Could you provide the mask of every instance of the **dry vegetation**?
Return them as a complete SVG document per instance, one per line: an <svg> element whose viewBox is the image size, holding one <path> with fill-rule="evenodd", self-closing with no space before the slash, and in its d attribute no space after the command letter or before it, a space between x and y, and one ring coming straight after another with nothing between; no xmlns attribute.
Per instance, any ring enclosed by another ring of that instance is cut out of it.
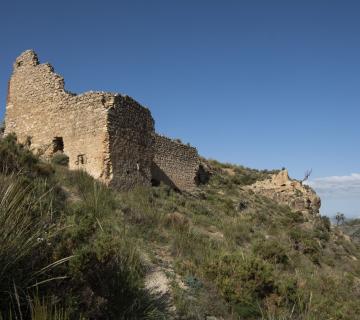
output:
<svg viewBox="0 0 360 320"><path fill-rule="evenodd" d="M336 227L331 226L327 218L319 216L308 218L268 199L257 195L242 187L261 179L265 179L273 172L256 170L210 161L213 172L210 182L191 194L178 193L165 186L138 189L125 193L111 191L83 172L69 171L62 165L42 163L25 148L15 143L15 137L10 136L0 141L1 169L0 210L0 310L4 319L216 319L356 319L360 313L360 248ZM149 292L145 284L150 265L161 269L169 280L167 293ZM63 158L59 163L66 164Z"/></svg>

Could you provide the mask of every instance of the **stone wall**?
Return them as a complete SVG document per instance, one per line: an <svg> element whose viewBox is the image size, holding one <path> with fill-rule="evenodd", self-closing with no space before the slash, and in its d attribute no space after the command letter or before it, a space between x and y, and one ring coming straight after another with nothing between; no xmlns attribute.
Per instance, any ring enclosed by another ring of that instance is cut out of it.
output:
<svg viewBox="0 0 360 320"><path fill-rule="evenodd" d="M194 189L202 180L203 166L197 151L195 147L188 146L176 141L160 135L155 135L155 151L154 162L152 170L152 174L153 184L156 184L160 182L167 184L176 189L190 191Z"/></svg>
<svg viewBox="0 0 360 320"><path fill-rule="evenodd" d="M118 188L125 184L129 189L137 185L150 185L151 181L151 168L154 156L154 122L148 109L141 107L138 103L128 96L118 96L113 107L109 109L108 121L108 125L110 141L110 156L114 178L111 185Z"/></svg>
<svg viewBox="0 0 360 320"><path fill-rule="evenodd" d="M69 169L83 169L96 178L113 185L125 189L137 183L150 183L150 160L153 156L150 150L153 132L153 122L150 112L131 99L120 95L101 92L92 92L76 95L65 90L63 78L55 73L51 65L47 64L40 64L36 55L33 51L29 50L16 59L13 72L9 84L5 121L6 125L5 135L11 132L16 133L20 143L31 142L30 148L35 152L42 154L46 157L51 157L56 149L53 140L62 141L64 153L69 156ZM134 166L139 161L141 171L133 170ZM140 178L140 172L145 173ZM145 155L140 158L140 153Z"/></svg>
<svg viewBox="0 0 360 320"><path fill-rule="evenodd" d="M128 189L138 185L149 185L164 182L176 189L190 191L199 183L206 180L207 176L196 149L154 133L154 122L149 110L143 107L130 97L121 95L102 92L90 92L78 95L65 90L64 79L56 73L50 64L40 64L37 56L33 50L27 50L15 60L13 73L9 82L6 111L6 134L13 132L17 135L19 142L28 144L30 149L49 160L55 153L63 153L69 156L69 168L85 170L94 177L118 189Z"/></svg>

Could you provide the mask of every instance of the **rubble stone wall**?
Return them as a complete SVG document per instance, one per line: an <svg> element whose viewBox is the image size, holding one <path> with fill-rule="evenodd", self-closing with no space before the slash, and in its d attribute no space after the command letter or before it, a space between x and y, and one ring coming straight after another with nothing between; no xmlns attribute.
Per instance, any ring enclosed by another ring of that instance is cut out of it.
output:
<svg viewBox="0 0 360 320"><path fill-rule="evenodd" d="M113 107L109 109L108 121L108 125L110 141L110 156L114 180L113 178L111 185L118 189L124 186L128 189L138 185L151 185L151 168L154 156L154 122L148 109L141 107L138 103L128 96L118 96Z"/></svg>
<svg viewBox="0 0 360 320"><path fill-rule="evenodd" d="M5 134L16 133L19 142L28 144L30 149L48 159L58 152L66 154L69 158L69 169L83 169L96 178L118 189L129 189L137 185L147 185L164 182L176 189L190 191L200 182L206 178L207 174L202 165L196 149L165 137L156 135L154 131L154 122L149 110L127 96L102 92L90 92L77 95L66 90L63 78L54 72L53 66L46 63L40 64L37 56L34 51L28 50L17 58L13 67L13 73L9 82L5 120L6 126Z"/></svg>
<svg viewBox="0 0 360 320"><path fill-rule="evenodd" d="M155 135L155 149L154 164L152 170L153 183L163 182L177 189L191 191L198 183L198 175L201 168L201 160L195 147L188 146L163 136Z"/></svg>

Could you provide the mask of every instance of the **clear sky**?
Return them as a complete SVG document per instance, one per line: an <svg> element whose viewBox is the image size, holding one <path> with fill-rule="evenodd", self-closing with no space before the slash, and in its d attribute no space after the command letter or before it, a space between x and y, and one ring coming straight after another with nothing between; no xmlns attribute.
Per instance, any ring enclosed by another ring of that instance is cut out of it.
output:
<svg viewBox="0 0 360 320"><path fill-rule="evenodd" d="M14 59L23 51L32 48L37 52L42 62L50 62L64 78L68 89L75 92L98 90L126 93L151 109L158 132L190 142L206 157L258 168L276 168L287 167L294 178L302 178L305 169L312 168L311 183L323 198L323 213L333 215L337 210L349 215L360 215L360 125L360 1L340 0L257 1L207 0L157 0L95 1L7 0L0 3L0 118L4 114L7 83Z"/></svg>

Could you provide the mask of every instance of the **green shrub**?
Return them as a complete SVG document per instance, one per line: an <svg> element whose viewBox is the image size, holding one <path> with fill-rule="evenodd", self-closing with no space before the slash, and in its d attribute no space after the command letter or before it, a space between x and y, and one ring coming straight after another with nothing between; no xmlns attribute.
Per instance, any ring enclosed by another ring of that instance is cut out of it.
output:
<svg viewBox="0 0 360 320"><path fill-rule="evenodd" d="M50 165L40 162L38 158L29 150L22 145L17 143L16 135L10 134L0 140L0 173L10 174L11 173L16 173L20 172L24 175L32 178L40 176L47 177L54 172Z"/></svg>
<svg viewBox="0 0 360 320"><path fill-rule="evenodd" d="M76 257L71 262L69 273L71 279L67 290L71 293L72 298L65 303L71 306L76 314L82 313L86 318L95 319L101 318L112 319L125 319L133 317L142 317L151 310L148 310L154 303L149 295L143 288L143 278L145 270L136 251L134 243L130 242L127 238L113 235L107 235L100 233L91 244L82 246L75 250ZM82 294L76 298L79 292ZM156 309L154 305L152 309Z"/></svg>
<svg viewBox="0 0 360 320"><path fill-rule="evenodd" d="M299 224L305 222L305 219L302 213L298 211L287 210L289 211L287 212L286 213L286 214L291 223L295 223Z"/></svg>
<svg viewBox="0 0 360 320"><path fill-rule="evenodd" d="M279 240L260 240L255 243L253 247L253 249L254 253L258 255L264 259L272 263L279 264L287 264L289 259L287 255L287 251L283 245L281 244Z"/></svg>
<svg viewBox="0 0 360 320"><path fill-rule="evenodd" d="M316 264L320 264L321 251L321 247L313 232L300 229L300 228L295 227L289 231L290 238L293 243L294 249L300 251L309 257L312 262Z"/></svg>
<svg viewBox="0 0 360 320"><path fill-rule="evenodd" d="M205 269L207 277L216 283L226 300L230 302L237 314L241 317L253 317L260 316L259 302L263 299L277 291L277 289L274 278L272 266L254 256L237 253L238 254L228 254L221 256L209 262Z"/></svg>
<svg viewBox="0 0 360 320"><path fill-rule="evenodd" d="M314 229L314 236L320 240L326 242L328 242L330 239L330 221L328 217L324 217L323 215L315 224Z"/></svg>
<svg viewBox="0 0 360 320"><path fill-rule="evenodd" d="M69 162L69 158L66 154L62 153L56 153L51 159L51 163L56 165L67 166L68 166Z"/></svg>
<svg viewBox="0 0 360 320"><path fill-rule="evenodd" d="M326 230L329 231L331 230L331 225L330 218L326 216L321 216L321 218L320 218L323 225Z"/></svg>

